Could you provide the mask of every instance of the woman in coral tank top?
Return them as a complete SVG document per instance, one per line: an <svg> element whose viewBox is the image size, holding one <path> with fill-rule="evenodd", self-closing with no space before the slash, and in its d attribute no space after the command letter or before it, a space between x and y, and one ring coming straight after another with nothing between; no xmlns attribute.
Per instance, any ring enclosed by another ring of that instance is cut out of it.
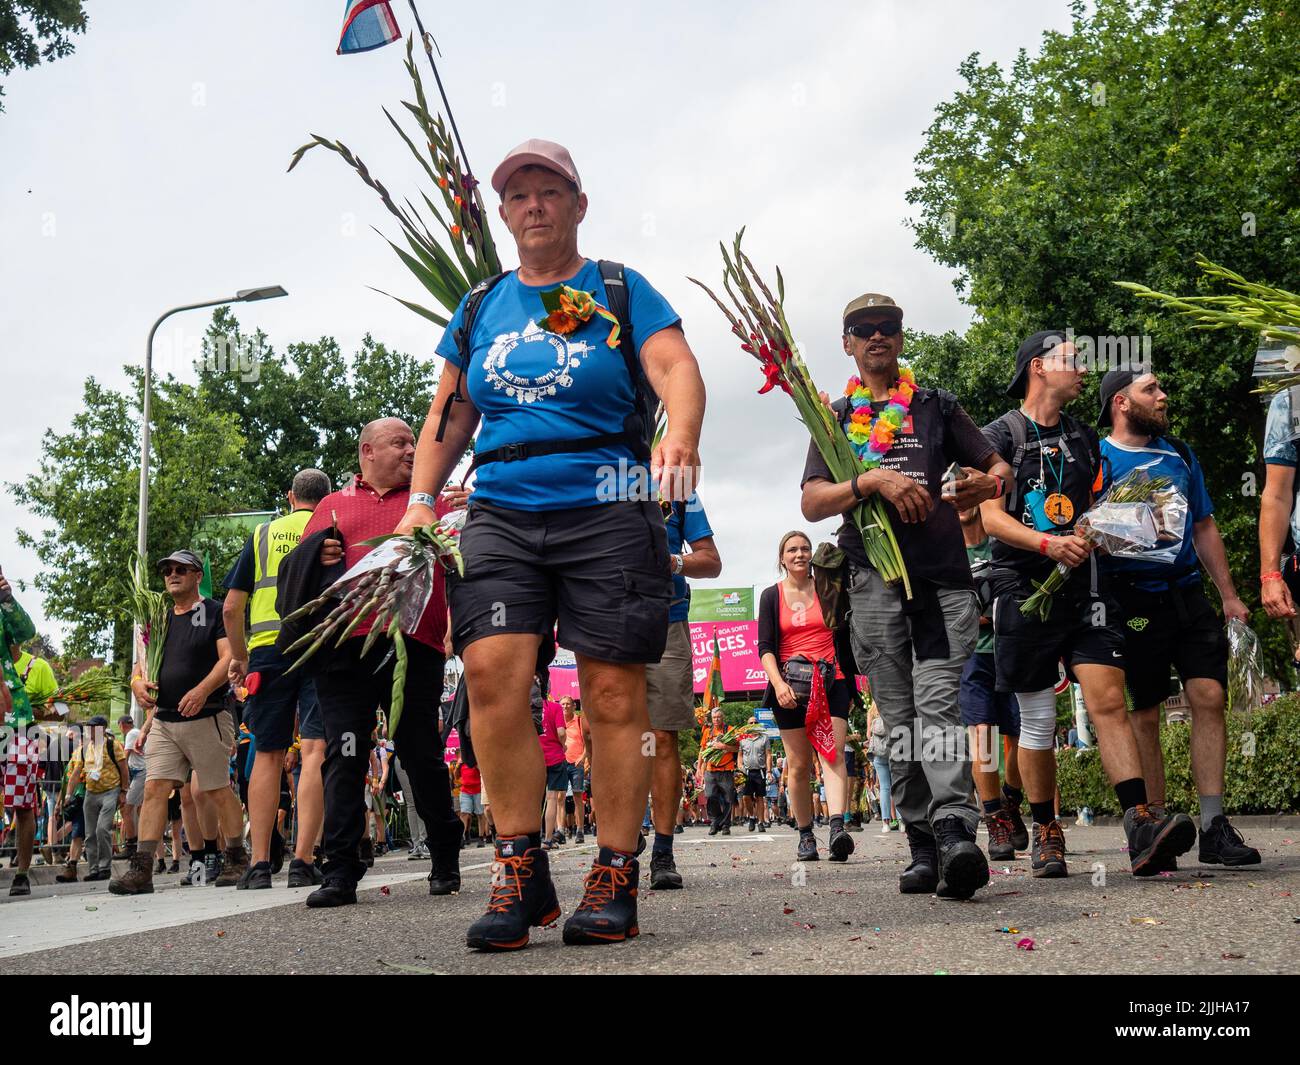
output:
<svg viewBox="0 0 1300 1065"><path fill-rule="evenodd" d="M817 842L813 832L810 791L806 784L814 770L814 755L820 762L831 826L829 843L830 861L846 861L855 844L843 825L850 790L842 755L832 762L815 750L805 730L807 698L798 698L783 674L787 663L800 654L814 663L822 660L836 663L833 683L826 690L837 753L844 749L852 689L839 668L834 645L834 631L827 627L813 581L811 541L805 533L793 530L781 538L777 563L785 577L760 595L758 648L769 682L762 705L772 708L788 759L790 808L799 828L798 861L818 861Z"/></svg>

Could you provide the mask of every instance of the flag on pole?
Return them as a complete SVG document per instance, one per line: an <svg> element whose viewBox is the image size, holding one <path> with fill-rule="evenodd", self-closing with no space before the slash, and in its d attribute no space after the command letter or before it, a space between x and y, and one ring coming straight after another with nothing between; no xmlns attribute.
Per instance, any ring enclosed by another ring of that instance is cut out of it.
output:
<svg viewBox="0 0 1300 1065"><path fill-rule="evenodd" d="M209 553L205 550L203 556L203 560L202 575L199 588L199 593L202 598L211 598L213 588L211 567Z"/></svg>
<svg viewBox="0 0 1300 1065"><path fill-rule="evenodd" d="M399 39L401 33L388 0L345 0L345 17L336 54L347 54L366 51L381 47Z"/></svg>
<svg viewBox="0 0 1300 1065"><path fill-rule="evenodd" d="M713 629L713 655L705 685L703 702L706 715L723 702L725 698L722 676L722 669L720 655L716 633L716 625Z"/></svg>

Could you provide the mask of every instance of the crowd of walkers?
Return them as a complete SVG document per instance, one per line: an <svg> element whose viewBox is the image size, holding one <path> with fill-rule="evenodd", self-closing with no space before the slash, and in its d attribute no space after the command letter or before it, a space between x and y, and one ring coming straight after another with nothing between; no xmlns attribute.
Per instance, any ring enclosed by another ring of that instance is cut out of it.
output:
<svg viewBox="0 0 1300 1065"><path fill-rule="evenodd" d="M989 864L1026 852L1035 878L1069 874L1056 790L1056 686L1062 669L1078 685L1120 810L1133 875L1167 872L1196 844L1200 862L1242 865L1260 861L1223 813L1227 645L1222 619L1202 587L1208 573L1228 618L1244 618L1197 456L1169 434L1168 399L1151 367L1111 370L1099 382L1104 437L1067 411L1088 381L1085 362L1064 329L1027 336L1009 367L1009 411L981 430L950 391L911 382L901 363L903 309L889 296L868 292L847 304L839 320L852 379L830 409L851 440L869 438L887 410L897 423L888 449L855 478L839 480L811 444L796 500L806 521L844 517L833 545L792 530L776 546L780 579L759 596L759 649L780 748L757 727L737 739L717 706L701 728L699 761L683 766L678 735L696 728L688 580L718 576L723 560L697 490L706 390L677 313L641 274L619 263L582 257L576 236L589 202L569 152L537 139L512 150L491 177L520 265L467 294L436 350L447 362L421 433L392 417L365 425L358 441L359 474L339 492L316 470L299 472L288 494L289 514L257 528L228 579L224 604L198 595L198 558L182 549L158 564L174 606L158 683L132 679L145 728L76 762L92 878L108 873L102 827L113 815L88 781L127 786L134 833L128 868L108 884L116 894L147 894L180 830L217 885L270 889L290 768L296 824L288 885L310 887L309 908L355 904L395 771L408 806L413 858L428 859L431 896L460 891L459 855L465 844L494 846L493 876L466 942L477 950L517 950L566 911L565 944L605 944L636 936L643 850L652 889L682 889L673 840L706 809L712 834L791 823L797 860L848 862L856 848L850 830L873 798L883 831L903 830L911 852L900 891L965 900L989 883ZM424 612L408 632L401 726L383 736L397 666L382 640L366 649L367 624L303 669L289 672L287 616L371 551L374 536L409 532L464 508L461 575L438 576ZM1074 530L1098 494L1138 465L1167 477L1188 504L1176 558L1109 558ZM1199 822L1166 807L1158 724L1175 670L1190 702ZM871 566L853 512L873 495L883 500L910 580L910 596ZM243 716L253 747L244 812L228 771L238 732L226 704L231 687L246 691ZM596 855L580 886L557 883L549 863L554 848L595 832ZM1295 614L1279 565L1285 523L1272 522L1261 578L1271 612ZM548 700L545 680L557 643L575 654L582 705ZM1022 603L1059 566L1068 576L1046 615L1022 610ZM444 663L454 654L464 665L455 705L443 703ZM474 491L448 484L473 438ZM1296 450L1277 443L1268 461L1294 473ZM461 744L449 769L443 748L453 722ZM794 510L797 486L766 486ZM134 790L132 758L144 757L143 786ZM569 311L542 303L560 285ZM849 726L853 708L865 711L861 735ZM656 398L667 424L656 433Z"/></svg>

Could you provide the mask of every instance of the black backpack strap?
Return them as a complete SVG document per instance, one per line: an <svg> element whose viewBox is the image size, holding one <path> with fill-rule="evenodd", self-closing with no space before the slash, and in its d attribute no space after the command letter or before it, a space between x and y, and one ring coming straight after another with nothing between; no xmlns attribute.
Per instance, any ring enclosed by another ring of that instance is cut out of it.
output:
<svg viewBox="0 0 1300 1065"><path fill-rule="evenodd" d="M1187 466L1190 471L1192 467L1192 457L1190 447L1181 439L1170 435L1166 435L1162 438L1171 445Z"/></svg>
<svg viewBox="0 0 1300 1065"><path fill-rule="evenodd" d="M461 323L455 336L460 365L457 369L456 383L451 402L445 404L440 414L435 438L436 442L442 442L453 405L465 401L462 386L465 367L471 358L471 338L476 317L484 298L507 274L502 272L481 281L472 288L467 296Z"/></svg>
<svg viewBox="0 0 1300 1065"><path fill-rule="evenodd" d="M1028 425L1026 417L1018 410L1013 410L1001 417L1008 429L1012 442L1012 454L1004 457L1012 467L1012 476L1007 491L1007 512L1019 519L1020 502L1019 483L1019 469L1025 455L1028 436Z"/></svg>
<svg viewBox="0 0 1300 1065"><path fill-rule="evenodd" d="M641 440L641 446L633 449L635 456L644 461L650 458L650 444L654 431L654 413L659 401L640 364L633 336L630 315L630 300L623 263L600 259L598 264L608 303L608 310L618 320L620 328L620 349L633 388L636 426L629 421L625 426L626 432Z"/></svg>

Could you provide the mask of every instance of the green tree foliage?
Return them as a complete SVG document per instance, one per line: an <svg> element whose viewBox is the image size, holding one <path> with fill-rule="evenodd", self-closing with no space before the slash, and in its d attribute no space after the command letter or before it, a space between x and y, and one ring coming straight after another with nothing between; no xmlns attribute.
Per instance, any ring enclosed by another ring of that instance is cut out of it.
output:
<svg viewBox="0 0 1300 1065"><path fill-rule="evenodd" d="M296 471L308 467L320 468L341 488L358 467L357 438L361 426L376 418L394 416L406 420L418 434L432 399L437 377L432 364L390 350L366 333L359 351L348 360L332 338L293 344L282 354L276 352L261 333L247 336L228 307L216 311L206 337L199 377L201 395L211 408L234 415L248 443L244 457L248 475L247 495L238 509L255 510L279 507Z"/></svg>
<svg viewBox="0 0 1300 1065"><path fill-rule="evenodd" d="M72 34L84 32L87 22L82 0L0 0L0 74L8 74L16 67L31 68L43 61L50 62L73 53ZM0 99L0 114L4 111L3 100ZM0 87L0 98L4 96Z"/></svg>
<svg viewBox="0 0 1300 1065"><path fill-rule="evenodd" d="M1228 815L1291 813L1300 811L1300 777L1294 770L1300 758L1300 698L1288 695L1250 714L1229 713L1227 719L1227 756L1225 780L1225 811ZM1101 763L1097 747L1085 750L1065 749L1057 752L1058 778L1063 812L1087 805L1096 813L1115 814L1122 812ZM1195 815L1200 805L1190 766L1191 724L1166 722L1160 733L1166 772L1166 798L1169 808Z"/></svg>
<svg viewBox="0 0 1300 1065"><path fill-rule="evenodd" d="M437 382L429 366L365 337L356 356L345 358L332 338L292 345L278 356L259 333L256 361L233 355L244 338L233 315L224 309L215 313L193 385L166 374L154 378L148 556L153 560L183 545L210 554L216 590L243 545L238 539L200 527L203 515L280 508L296 471L309 465L327 471L339 486L357 466L357 439L361 425L375 417L402 416L418 431ZM83 387L82 408L66 432L46 430L39 470L8 490L49 528L38 534L18 530L18 542L35 550L43 568L35 582L48 616L70 626L65 651L74 656L111 653L116 662L129 656L130 621L124 584L136 539L139 463L140 370L131 366L132 388L116 392L90 377Z"/></svg>
<svg viewBox="0 0 1300 1065"><path fill-rule="evenodd" d="M1071 31L1045 34L1037 56L1022 52L1007 71L972 54L959 68L966 87L940 106L916 161L918 184L909 193L918 245L959 272L955 285L978 316L965 336L911 337L919 380L948 382L979 421L1005 412L1015 347L1032 330L1068 327L1086 337L1150 336L1153 362L1169 393L1173 432L1190 442L1202 462L1241 592L1256 599L1258 497L1245 475L1262 485L1261 445L1265 408L1250 392L1253 337L1232 331L1205 334L1112 284L1118 280L1137 281L1162 291L1197 293L1207 288L1194 259L1198 252L1262 283L1292 284L1300 269L1300 106L1300 74L1293 61L1300 43L1300 9L1287 3L1237 0L1100 0L1094 5L1075 4ZM1258 611L1254 619L1269 646L1269 665L1277 672L1286 659L1285 636ZM1094 376L1075 413L1096 417L1098 378Z"/></svg>

